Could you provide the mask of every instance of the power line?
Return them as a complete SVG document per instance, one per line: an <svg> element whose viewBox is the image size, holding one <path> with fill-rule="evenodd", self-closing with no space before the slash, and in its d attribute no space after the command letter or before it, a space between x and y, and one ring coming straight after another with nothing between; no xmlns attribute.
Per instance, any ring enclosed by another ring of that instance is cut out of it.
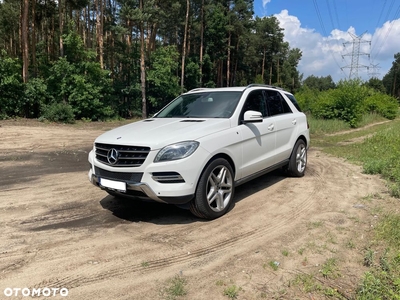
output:
<svg viewBox="0 0 400 300"><path fill-rule="evenodd" d="M320 23L322 31L324 35L324 36L328 36L327 35L322 19L318 5L316 0L313 0L314 5L318 19L319 19L319 23Z"/></svg>
<svg viewBox="0 0 400 300"><path fill-rule="evenodd" d="M375 27L378 28L378 27L380 23L381 18L384 10L386 6L386 2L387 4L386 0L384 0L383 6L378 19L377 23Z"/></svg>
<svg viewBox="0 0 400 300"><path fill-rule="evenodd" d="M399 5L394 15L394 18L389 27L389 28L386 33L382 41L380 44L379 48L376 54L374 54L373 58L377 57L386 41L394 25L394 21L396 20L400 13L400 5ZM392 4L393 4L394 0L393 0ZM391 9L392 7L393 5L391 5Z"/></svg>
<svg viewBox="0 0 400 300"><path fill-rule="evenodd" d="M325 28L321 15L318 5L316 0L313 0L314 5L319 22L321 26L322 32L325 35L323 36L328 36L327 32L326 32ZM343 73L345 75L346 75L340 67L340 66L335 57L331 49L329 47L329 52L331 55L336 64ZM332 21L332 18L331 19Z"/></svg>
<svg viewBox="0 0 400 300"><path fill-rule="evenodd" d="M333 0L333 4L334 10L335 15L339 30L341 28L338 15L336 4L336 2L337 1Z"/></svg>
<svg viewBox="0 0 400 300"><path fill-rule="evenodd" d="M329 2L329 0L326 0L328 11L331 23L332 24L332 28L335 29L335 27L333 19L331 10Z"/></svg>

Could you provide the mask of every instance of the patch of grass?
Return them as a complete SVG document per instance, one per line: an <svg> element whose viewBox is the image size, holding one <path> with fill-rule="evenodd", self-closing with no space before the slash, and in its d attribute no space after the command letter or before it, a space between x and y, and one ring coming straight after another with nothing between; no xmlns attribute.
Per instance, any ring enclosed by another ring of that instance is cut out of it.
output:
<svg viewBox="0 0 400 300"><path fill-rule="evenodd" d="M324 224L324 222L322 221L317 221L313 222L308 222L306 226L307 226L307 229L313 229L322 227Z"/></svg>
<svg viewBox="0 0 400 300"><path fill-rule="evenodd" d="M330 120L318 119L311 115L308 115L307 118L308 121L310 126L310 133L316 135L328 133L332 133L344 130L346 130L350 129L350 125L345 122L341 120L331 119Z"/></svg>
<svg viewBox="0 0 400 300"><path fill-rule="evenodd" d="M375 231L378 239L386 241L389 245L396 249L400 249L400 215L392 213L388 213L382 217L381 221L377 225Z"/></svg>
<svg viewBox="0 0 400 300"><path fill-rule="evenodd" d="M373 250L369 248L365 250L364 255L363 265L367 267L372 267L374 263L374 260L375 254Z"/></svg>
<svg viewBox="0 0 400 300"><path fill-rule="evenodd" d="M337 262L336 258L329 258L322 266L320 272L322 274L324 278L329 278L334 279L340 277L340 274L338 270Z"/></svg>
<svg viewBox="0 0 400 300"><path fill-rule="evenodd" d="M223 286L224 285L224 281L222 280L218 280L216 283L217 286Z"/></svg>
<svg viewBox="0 0 400 300"><path fill-rule="evenodd" d="M306 266L308 263L308 259L309 258L305 257L304 258L302 261L302 265Z"/></svg>
<svg viewBox="0 0 400 300"><path fill-rule="evenodd" d="M186 285L187 283L185 279L181 276L176 275L173 279L172 278L169 282L167 287L162 290L162 294L166 300L174 300L178 298L187 294Z"/></svg>
<svg viewBox="0 0 400 300"><path fill-rule="evenodd" d="M397 254L391 257L387 249L380 260L380 264L376 266L364 274L364 277L357 291L357 299L361 300L378 299L400 299L400 253L397 249ZM385 263L381 263L383 259Z"/></svg>
<svg viewBox="0 0 400 300"><path fill-rule="evenodd" d="M149 262L145 261L141 263L141 266L145 268L149 266Z"/></svg>
<svg viewBox="0 0 400 300"><path fill-rule="evenodd" d="M327 242L331 244L337 244L337 241L336 236L331 232L327 232L329 233L326 233Z"/></svg>
<svg viewBox="0 0 400 300"><path fill-rule="evenodd" d="M371 203L374 199L382 199L382 196L380 194L376 193L372 194L369 194L361 198L365 202Z"/></svg>
<svg viewBox="0 0 400 300"><path fill-rule="evenodd" d="M268 264L264 264L263 266L265 269L268 265L270 267L275 271L277 271L279 267L280 263L277 261L269 261Z"/></svg>
<svg viewBox="0 0 400 300"><path fill-rule="evenodd" d="M315 279L314 275L308 274L300 274L295 277L295 278L292 283L293 284L297 286L302 286L302 290L307 293L318 292L322 290L322 287L320 283Z"/></svg>
<svg viewBox="0 0 400 300"><path fill-rule="evenodd" d="M239 290L240 292L241 288L236 286L237 285L231 285L224 289L224 290L223 294L229 298L232 299L237 299L237 298L239 294Z"/></svg>
<svg viewBox="0 0 400 300"><path fill-rule="evenodd" d="M358 125L358 127L362 127L366 126L370 124L376 123L384 121L388 121L389 120L375 113L369 113L363 115L361 120Z"/></svg>
<svg viewBox="0 0 400 300"><path fill-rule="evenodd" d="M281 252L283 256L287 257L289 255L289 251L285 249L286 250L282 250L282 252Z"/></svg>
<svg viewBox="0 0 400 300"><path fill-rule="evenodd" d="M345 244L346 248L351 249L355 249L356 247L354 241L351 239L349 239Z"/></svg>
<svg viewBox="0 0 400 300"><path fill-rule="evenodd" d="M314 241L310 241L306 243L308 244L306 245L308 249L314 253L321 253L321 246L316 244L316 242Z"/></svg>

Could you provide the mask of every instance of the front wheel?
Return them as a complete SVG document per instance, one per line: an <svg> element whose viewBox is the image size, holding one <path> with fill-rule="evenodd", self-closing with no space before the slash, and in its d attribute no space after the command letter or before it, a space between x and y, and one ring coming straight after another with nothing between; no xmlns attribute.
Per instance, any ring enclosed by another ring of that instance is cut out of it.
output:
<svg viewBox="0 0 400 300"><path fill-rule="evenodd" d="M293 151L291 155L288 167L288 171L290 175L296 177L300 177L304 176L306 168L307 162L307 149L306 145L304 141L300 139L296 143L293 149Z"/></svg>
<svg viewBox="0 0 400 300"><path fill-rule="evenodd" d="M217 158L210 163L205 169L200 178L196 191L195 196L190 205L191 212L196 216L208 219L214 219L223 215L228 211L233 200L234 192L234 177L232 168L228 161L222 158Z"/></svg>

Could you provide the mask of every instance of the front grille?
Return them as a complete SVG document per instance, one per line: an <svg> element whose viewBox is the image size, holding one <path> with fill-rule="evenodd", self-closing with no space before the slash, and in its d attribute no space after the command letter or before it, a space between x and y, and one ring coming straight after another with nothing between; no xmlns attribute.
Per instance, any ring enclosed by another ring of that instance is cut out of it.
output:
<svg viewBox="0 0 400 300"><path fill-rule="evenodd" d="M131 183L140 183L142 178L143 174L142 172L131 173L117 172L113 172L96 167L95 168L95 174L98 176L102 178L119 181L123 181Z"/></svg>
<svg viewBox="0 0 400 300"><path fill-rule="evenodd" d="M107 165L118 167L138 167L142 165L150 151L149 147L134 146L116 145L109 144L95 143L95 149L96 159L101 162ZM113 153L113 157L110 158L111 151Z"/></svg>

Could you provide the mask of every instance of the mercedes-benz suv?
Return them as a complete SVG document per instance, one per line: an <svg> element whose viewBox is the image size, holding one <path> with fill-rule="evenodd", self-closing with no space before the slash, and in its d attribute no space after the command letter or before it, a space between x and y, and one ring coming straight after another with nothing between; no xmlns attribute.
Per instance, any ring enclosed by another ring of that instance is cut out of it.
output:
<svg viewBox="0 0 400 300"><path fill-rule="evenodd" d="M309 131L306 115L302 113L293 95L279 88L262 85L253 84L245 87L201 88L192 90L179 96L152 117L114 129L103 134L96 139L88 158L91 167L88 174L90 182L114 196L151 200L188 207L193 214L201 218L212 219L219 217L226 213L233 201L235 187L256 177L278 168L286 169L289 175L299 177L304 175L307 162L307 152L310 142Z"/></svg>

